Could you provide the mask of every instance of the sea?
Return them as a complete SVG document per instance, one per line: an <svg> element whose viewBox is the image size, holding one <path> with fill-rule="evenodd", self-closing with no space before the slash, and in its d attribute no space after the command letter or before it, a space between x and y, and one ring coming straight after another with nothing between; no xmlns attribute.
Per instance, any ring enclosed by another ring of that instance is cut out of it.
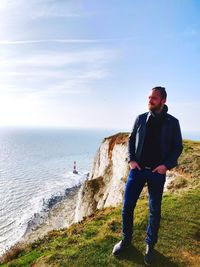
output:
<svg viewBox="0 0 200 267"><path fill-rule="evenodd" d="M0 127L0 255L21 239L27 231L28 228L35 219L43 216L48 213L51 208L67 196L69 190L81 185L88 176L92 165L93 159L100 144L105 137L117 133L117 130L77 129L58 128L14 127ZM184 133L183 137L189 139L196 140L200 140L200 133ZM76 168L79 174L73 174L74 162L76 160Z"/></svg>
<svg viewBox="0 0 200 267"><path fill-rule="evenodd" d="M80 185L87 177L91 168L94 156L98 148L104 137L114 134L116 131L110 130L51 128L26 128L0 127L0 256L8 249L23 237L32 221L48 212L54 205L65 197L70 189ZM74 162L76 160L76 168L79 174L73 174Z"/></svg>

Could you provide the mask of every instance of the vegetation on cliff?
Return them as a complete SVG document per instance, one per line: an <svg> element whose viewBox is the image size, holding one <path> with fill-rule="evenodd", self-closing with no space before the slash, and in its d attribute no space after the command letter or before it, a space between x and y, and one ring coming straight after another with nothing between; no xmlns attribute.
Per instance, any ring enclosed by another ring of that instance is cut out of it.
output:
<svg viewBox="0 0 200 267"><path fill-rule="evenodd" d="M143 257L145 249L145 234L148 218L147 197L139 200L135 212L135 223L133 245L121 259L117 259L111 254L114 244L121 239L121 206L99 210L93 215L85 219L81 222L73 225L69 228L51 232L46 236L30 245L22 246L17 245L5 255L4 260L8 262L1 265L11 267L24 266L68 266L72 267L95 266L111 266L116 267L143 266ZM179 173L182 180L177 187L174 193L165 193L163 199L161 228L159 234L159 241L156 247L156 266L168 267L173 266L200 266L200 213L199 209L200 197L200 184L199 180L200 170L200 142L186 141L184 143L184 150L182 155L179 160L180 164L175 171ZM184 191L180 185L182 182Z"/></svg>

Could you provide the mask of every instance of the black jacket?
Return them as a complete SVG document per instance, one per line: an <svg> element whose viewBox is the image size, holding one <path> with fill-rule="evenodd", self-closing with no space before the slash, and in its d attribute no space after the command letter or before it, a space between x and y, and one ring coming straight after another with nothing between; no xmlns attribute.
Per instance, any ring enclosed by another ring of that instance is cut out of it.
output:
<svg viewBox="0 0 200 267"><path fill-rule="evenodd" d="M171 115L166 113L162 126L161 131L160 146L162 158L161 159L162 162L169 170L177 165L177 160L181 153L183 148L182 143L182 139L180 127L179 122L176 118ZM147 112L138 116L135 121L128 143L128 162L135 161L140 165L141 154L143 147L145 135L146 128L146 124L151 113Z"/></svg>

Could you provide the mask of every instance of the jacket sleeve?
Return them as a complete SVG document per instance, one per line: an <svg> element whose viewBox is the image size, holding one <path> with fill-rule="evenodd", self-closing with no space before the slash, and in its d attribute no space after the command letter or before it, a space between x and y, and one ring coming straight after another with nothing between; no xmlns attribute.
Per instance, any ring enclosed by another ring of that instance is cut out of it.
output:
<svg viewBox="0 0 200 267"><path fill-rule="evenodd" d="M169 170L176 166L177 164L178 157L181 155L183 149L182 140L181 130L180 127L179 122L180 121L176 120L173 126L174 126L173 128L172 145L171 153L170 154L166 161L165 160L164 164Z"/></svg>
<svg viewBox="0 0 200 267"><path fill-rule="evenodd" d="M139 117L140 116L138 116L135 121L133 126L132 131L129 137L128 142L128 164L131 161L135 161L136 159L135 152L135 148L136 136L138 127Z"/></svg>

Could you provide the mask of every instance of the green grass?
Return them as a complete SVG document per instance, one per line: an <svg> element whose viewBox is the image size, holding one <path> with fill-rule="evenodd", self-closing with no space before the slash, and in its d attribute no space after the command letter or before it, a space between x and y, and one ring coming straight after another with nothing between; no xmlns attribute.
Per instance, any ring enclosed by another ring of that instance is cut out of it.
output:
<svg viewBox="0 0 200 267"><path fill-rule="evenodd" d="M8 256L9 262L1 265L11 267L18 266L29 267L45 266L96 267L129 267L133 266L138 267L144 266L143 261L143 257L145 249L145 235L148 218L147 197L139 199L135 212L133 245L119 260L111 254L114 244L121 239L121 206L114 208L108 208L100 210L80 223L74 224L69 228L51 232L43 238L26 247L20 246L15 248L16 252ZM200 211L199 207L200 199L200 185L199 181L200 173L200 161L199 163L200 142L184 141L184 150L180 160L180 165L175 169L185 176L183 178L187 180L186 184L183 180L177 182L189 187L183 190L177 189L174 194L168 193L164 194L163 198L161 227L159 233L159 240L156 247L156 263L152 266L168 267L189 266L200 266ZM192 184L193 186L187 186Z"/></svg>
<svg viewBox="0 0 200 267"><path fill-rule="evenodd" d="M135 223L133 244L132 248L119 259L112 256L111 252L114 245L121 237L121 206L114 208L109 208L98 211L95 215L91 216L82 222L71 226L70 228L57 231L50 232L45 238L38 240L29 247L26 247L24 251L15 259L6 264L0 266L68 266L72 267L79 266L99 266L104 267L111 266L116 267L143 266L143 256L145 248L145 234L148 214L147 207L147 199L139 199L135 214ZM170 267L171 266L199 266L200 262L198 256L200 253L199 244L200 246L200 214L199 210L200 196L200 188L173 195L165 194L163 198L162 220L159 237L159 241L156 247L156 262L154 266Z"/></svg>
<svg viewBox="0 0 200 267"><path fill-rule="evenodd" d="M179 165L176 169L188 175L192 178L192 180L198 183L199 183L200 171L200 142L196 141L184 140L183 144L184 146L183 152L180 157L179 160Z"/></svg>

